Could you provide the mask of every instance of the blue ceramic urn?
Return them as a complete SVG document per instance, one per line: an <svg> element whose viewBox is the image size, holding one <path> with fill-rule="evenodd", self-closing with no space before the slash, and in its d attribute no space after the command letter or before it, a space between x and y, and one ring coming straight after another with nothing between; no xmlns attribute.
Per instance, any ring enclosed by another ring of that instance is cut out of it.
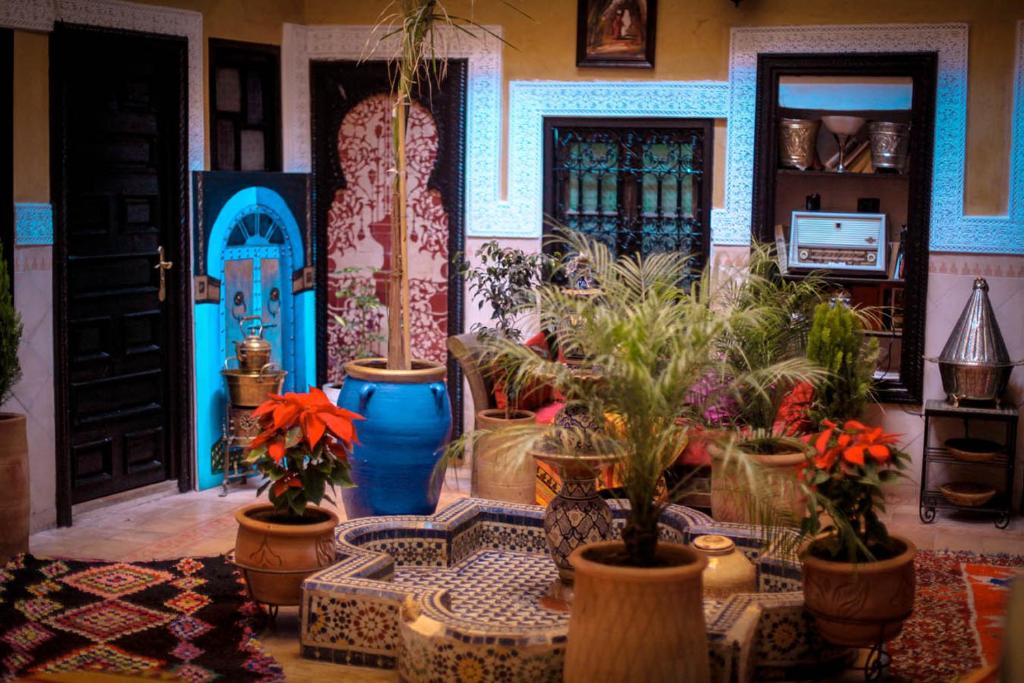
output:
<svg viewBox="0 0 1024 683"><path fill-rule="evenodd" d="M434 473L451 435L452 411L445 381L446 366L429 361L414 360L412 370L388 370L384 359L362 359L346 364L346 378L338 400L339 406L363 415L366 419L356 424L359 443L352 446L351 475L356 486L342 490L342 498L348 518L383 515L434 514L443 481L443 472Z"/></svg>

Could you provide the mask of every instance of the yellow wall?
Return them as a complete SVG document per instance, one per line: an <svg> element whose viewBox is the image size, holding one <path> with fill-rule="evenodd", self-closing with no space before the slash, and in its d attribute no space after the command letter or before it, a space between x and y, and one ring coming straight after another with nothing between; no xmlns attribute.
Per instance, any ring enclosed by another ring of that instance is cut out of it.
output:
<svg viewBox="0 0 1024 683"><path fill-rule="evenodd" d="M623 69L579 69L575 67L576 0L509 0L532 17L528 19L496 0L456 0L448 0L453 14L474 15L479 22L504 25L506 39L518 49L505 49L504 62L506 81L521 79L569 80L584 79L724 80L728 79L729 29L740 26L819 24L966 22L970 25L967 182L965 203L968 214L1003 214L1007 208L1010 123L1016 21L1024 18L1024 4L1019 0L780 0L743 0L737 9L730 0L660 0L658 7L655 68L651 70ZM305 0L306 23L373 23L388 0ZM715 205L721 205L721 180L725 157L716 153ZM716 138L723 140L724 128L716 126Z"/></svg>
<svg viewBox="0 0 1024 683"><path fill-rule="evenodd" d="M969 214L1005 214L1007 202L1015 22L1024 18L1024 4L1017 0L816 0L743 0L737 10L729 0L660 0L657 28L656 68L652 70L575 68L576 0L510 0L532 17L528 19L496 0L449 0L452 13L474 16L480 22L504 25L506 39L517 48L504 50L505 79L604 79L725 80L728 76L729 29L734 26L908 22L967 22L970 26L967 179L965 203ZM389 0L144 0L203 12L205 36L280 44L282 22L309 23L373 23ZM15 196L18 201L48 201L47 36L17 30L15 40ZM714 204L722 204L725 132L724 122L717 122L716 137Z"/></svg>
<svg viewBox="0 0 1024 683"><path fill-rule="evenodd" d="M48 78L48 35L17 31L14 34L14 71L13 94L14 101L13 122L14 129L13 154L14 159L13 196L15 202L49 202L49 133Z"/></svg>

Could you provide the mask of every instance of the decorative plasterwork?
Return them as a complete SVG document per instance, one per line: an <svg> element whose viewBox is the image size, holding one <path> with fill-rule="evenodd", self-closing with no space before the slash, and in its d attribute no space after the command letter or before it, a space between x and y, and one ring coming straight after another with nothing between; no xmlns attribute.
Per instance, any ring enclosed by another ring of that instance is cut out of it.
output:
<svg viewBox="0 0 1024 683"><path fill-rule="evenodd" d="M496 187L485 221L474 225L470 236L495 236L540 237L543 223L543 122L545 117L626 117L725 118L728 108L729 86L723 82L598 82L514 81L509 83L509 118L508 201L499 201ZM715 229L717 211L712 211L712 240L717 241Z"/></svg>
<svg viewBox="0 0 1024 683"><path fill-rule="evenodd" d="M202 170L204 166L204 145L203 78L202 74L203 56L203 41L202 14L194 11L110 0L56 0L56 19L64 22L186 37L188 42L188 153L190 170Z"/></svg>
<svg viewBox="0 0 1024 683"><path fill-rule="evenodd" d="M1004 216L967 216L963 215L966 141L968 25L964 24L814 26L733 29L731 35L730 74L731 96L728 125L728 143L725 196L726 210L715 225L715 240L720 243L737 244L749 242L751 213L757 57L759 53L936 52L938 56L930 246L932 251L954 251L984 253L1024 253L1024 189L1019 187L1024 177L1024 22L1018 22L1017 57L1011 158L1009 212Z"/></svg>
<svg viewBox="0 0 1024 683"><path fill-rule="evenodd" d="M53 244L53 230L52 207L49 203L23 203L19 202L14 205L15 217L15 246L36 246Z"/></svg>
<svg viewBox="0 0 1024 683"><path fill-rule="evenodd" d="M467 60L468 68L466 166L466 222L468 235L476 234L474 228L487 223L491 205L498 199L501 120L501 42L496 37L483 34L475 38L457 30L441 32L449 58ZM377 45L379 35L369 26L304 26L286 23L283 28L282 49L283 154L285 171L309 172L311 167L309 65L310 60L334 60L387 59L393 55L398 46L397 39L391 38ZM501 26L488 26L497 35L501 35Z"/></svg>
<svg viewBox="0 0 1024 683"><path fill-rule="evenodd" d="M204 166L204 146L205 142L202 80L203 46L202 13L167 7L110 0L14 0L0 3L0 26L50 32L56 21L78 24L186 37L188 41L188 154L190 170L202 170Z"/></svg>
<svg viewBox="0 0 1024 683"><path fill-rule="evenodd" d="M53 27L55 12L53 0L8 0L0 3L0 26L7 28L49 32Z"/></svg>

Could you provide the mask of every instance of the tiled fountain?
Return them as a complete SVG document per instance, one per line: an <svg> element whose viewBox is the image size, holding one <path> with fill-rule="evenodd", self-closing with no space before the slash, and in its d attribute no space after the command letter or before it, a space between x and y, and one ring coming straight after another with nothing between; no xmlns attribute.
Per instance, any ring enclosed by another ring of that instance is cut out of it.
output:
<svg viewBox="0 0 1024 683"><path fill-rule="evenodd" d="M560 681L568 627L568 612L544 609L539 602L557 576L542 530L543 508L466 498L435 515L363 518L340 525L337 532L338 563L310 577L303 585L301 640L303 656L346 664L398 669L401 679L413 683L460 681L517 681L536 683ZM819 642L803 609L799 565L791 558L760 554L761 541L750 527L717 523L698 511L671 505L663 516L660 532L663 539L686 543L696 536L711 533L729 536L758 566L758 592L704 602L713 681L769 680L805 667L818 667L845 655ZM613 512L620 527L626 509L612 502Z"/></svg>

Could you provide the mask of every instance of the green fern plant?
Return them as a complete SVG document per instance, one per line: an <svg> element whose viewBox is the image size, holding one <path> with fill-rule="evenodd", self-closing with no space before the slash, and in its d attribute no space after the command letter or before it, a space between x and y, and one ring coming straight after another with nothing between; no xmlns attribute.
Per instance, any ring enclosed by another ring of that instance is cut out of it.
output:
<svg viewBox="0 0 1024 683"><path fill-rule="evenodd" d="M509 467L538 447L577 457L579 443L589 443L594 451L616 458L630 508L623 533L626 555L622 563L647 568L655 564L658 520L666 505L689 491L691 482L685 478L664 497L658 495L659 480L664 470L674 461L692 426L700 422L707 408L726 394L735 397L750 391L766 391L768 384L803 380L813 373L805 359L790 359L750 372L726 373L731 368L719 349L739 326L761 326L772 322L763 309L726 308L706 272L696 287L681 286L690 272L689 255L678 253L614 256L605 245L576 233L564 233L565 251L587 257L602 295L582 298L551 283L538 287L540 326L559 330L560 343L586 358L587 373L539 355L509 339L495 335L483 341L487 357L500 364L512 383L520 385L543 378L566 396L566 401L582 404L590 415L609 418L595 431L556 426L542 431L535 426L509 427L499 430ZM762 489L762 473L752 459L739 457L728 443L724 446L723 461L736 461L739 474L755 489ZM728 377L715 390L698 395L691 389L707 376Z"/></svg>
<svg viewBox="0 0 1024 683"><path fill-rule="evenodd" d="M807 358L828 371L829 375L818 389L812 408L812 416L819 422L825 419L840 421L859 418L872 394L873 375L878 353L877 339L865 335L864 315L841 302L837 301L833 303L821 303L815 309L807 346Z"/></svg>
<svg viewBox="0 0 1024 683"><path fill-rule="evenodd" d="M0 406L10 398L14 385L21 379L21 370L18 355L18 351L23 329L20 316L15 308L11 288L11 276L8 272L6 261L3 254L3 245L0 241Z"/></svg>

